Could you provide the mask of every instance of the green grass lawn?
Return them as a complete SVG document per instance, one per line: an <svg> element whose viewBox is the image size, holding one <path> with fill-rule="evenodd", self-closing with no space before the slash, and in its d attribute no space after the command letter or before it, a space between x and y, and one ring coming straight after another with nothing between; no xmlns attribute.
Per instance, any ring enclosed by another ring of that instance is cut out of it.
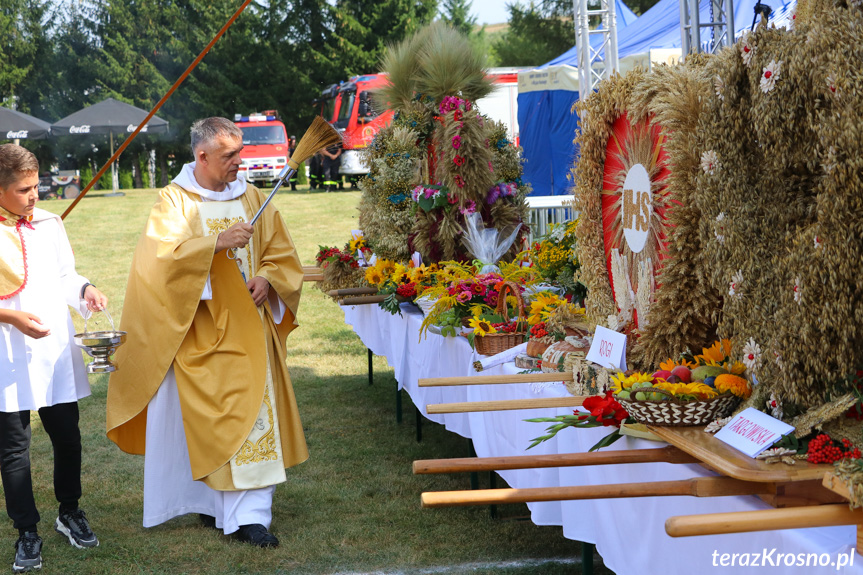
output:
<svg viewBox="0 0 863 575"><path fill-rule="evenodd" d="M282 540L279 549L258 550L199 526L196 517L187 516L146 531L142 526L143 458L122 453L104 437L107 376L90 376L94 395L81 401L84 445L84 495L81 503L101 541L101 547L86 551L74 549L50 529L57 512L52 487L52 454L49 440L34 417L32 462L37 501L42 515L44 573L70 574L217 573L449 573L548 575L581 573L579 543L564 539L558 527L539 527L514 517L527 515L526 506L500 507L501 520L491 520L488 508L420 509L420 494L424 491L468 488L469 476L412 476L411 462L419 459L467 456L468 441L426 421L422 444L414 439L414 412L406 395L404 423L395 424L395 379L384 358L375 358L375 385L368 386L366 349L344 322L339 307L310 284L306 284L299 314L300 327L289 339L289 362L312 459L288 472L288 481L275 490L273 532ZM157 196L156 190L135 190L122 197L106 198L95 192L81 202L65 223L77 260L77 269L107 294L115 320L119 322L126 280L134 246ZM313 264L318 244L343 245L357 226L359 192L322 193L303 190L279 194L275 201L288 224L304 264ZM16 535L8 518L0 550L11 563ZM59 213L66 209L68 201L41 202L40 207ZM596 573L610 573L597 564Z"/></svg>

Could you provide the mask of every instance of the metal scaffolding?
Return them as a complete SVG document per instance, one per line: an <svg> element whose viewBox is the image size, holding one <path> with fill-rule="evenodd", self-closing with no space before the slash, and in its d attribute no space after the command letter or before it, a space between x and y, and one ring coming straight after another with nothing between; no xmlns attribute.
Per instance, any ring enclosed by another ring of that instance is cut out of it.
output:
<svg viewBox="0 0 863 575"><path fill-rule="evenodd" d="M713 53L726 46L734 44L734 15L733 0L708 0L710 12L710 22L700 22L699 0L680 0L680 13L682 48L683 55L699 52Z"/></svg>
<svg viewBox="0 0 863 575"><path fill-rule="evenodd" d="M601 80L608 78L619 70L616 17L615 12L615 0L600 0L600 9L588 9L588 0L573 0L573 7L578 57L579 91L579 98L583 99L593 91ZM590 16L600 16L602 24L600 28L590 30ZM592 35L601 35L604 40L595 50L591 45L590 39Z"/></svg>

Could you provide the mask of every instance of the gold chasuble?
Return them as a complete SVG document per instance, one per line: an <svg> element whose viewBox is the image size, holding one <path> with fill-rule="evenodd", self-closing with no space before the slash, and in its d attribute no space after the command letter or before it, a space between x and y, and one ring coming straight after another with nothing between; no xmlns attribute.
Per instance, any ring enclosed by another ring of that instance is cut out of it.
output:
<svg viewBox="0 0 863 575"><path fill-rule="evenodd" d="M286 362L286 336L294 329L303 276L302 268L282 217L270 204L254 227L252 239L247 247L237 250L237 259L229 259L226 251L215 254L216 235L239 221L248 221L266 198L252 185L236 200L209 203L173 183L160 191L160 201L155 205L135 251L124 304L121 329L128 332L127 342L114 356L119 369L110 376L108 395L107 434L125 453L145 454L147 406L172 366L176 380L193 477L218 490L252 489L285 481L284 469L307 460L308 452ZM275 323L269 301L256 308L243 278L259 276L270 282L270 294L277 293L287 308L280 324ZM209 277L213 299L200 300Z"/></svg>

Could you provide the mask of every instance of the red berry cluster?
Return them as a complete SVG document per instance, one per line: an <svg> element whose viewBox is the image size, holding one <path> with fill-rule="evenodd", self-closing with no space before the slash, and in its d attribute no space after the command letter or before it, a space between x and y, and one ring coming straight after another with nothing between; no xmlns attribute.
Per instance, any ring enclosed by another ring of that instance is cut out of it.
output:
<svg viewBox="0 0 863 575"><path fill-rule="evenodd" d="M492 325L498 332L507 333L515 333L517 330L517 326L515 323L507 322L502 322L498 323L493 323Z"/></svg>
<svg viewBox="0 0 863 575"><path fill-rule="evenodd" d="M826 434L820 434L809 442L807 457L807 462L819 464L822 463L831 464L842 459L858 459L862 456L858 448L852 448L851 442L846 438L841 440L841 446Z"/></svg>
<svg viewBox="0 0 863 575"><path fill-rule="evenodd" d="M547 331L545 322L540 322L530 328L530 336L536 338L543 337L548 335L548 331Z"/></svg>
<svg viewBox="0 0 863 575"><path fill-rule="evenodd" d="M397 295L404 297L409 298L415 297L417 295L416 290L416 283L411 282L399 285L396 291Z"/></svg>

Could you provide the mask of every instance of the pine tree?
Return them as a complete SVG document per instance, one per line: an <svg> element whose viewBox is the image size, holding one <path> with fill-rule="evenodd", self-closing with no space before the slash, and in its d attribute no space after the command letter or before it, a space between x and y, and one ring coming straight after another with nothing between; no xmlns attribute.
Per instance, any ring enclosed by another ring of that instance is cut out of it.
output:
<svg viewBox="0 0 863 575"><path fill-rule="evenodd" d="M476 21L476 17L470 15L470 11L472 4L472 0L443 0L441 8L441 14L442 20L449 24L454 28L467 36L471 37Z"/></svg>

